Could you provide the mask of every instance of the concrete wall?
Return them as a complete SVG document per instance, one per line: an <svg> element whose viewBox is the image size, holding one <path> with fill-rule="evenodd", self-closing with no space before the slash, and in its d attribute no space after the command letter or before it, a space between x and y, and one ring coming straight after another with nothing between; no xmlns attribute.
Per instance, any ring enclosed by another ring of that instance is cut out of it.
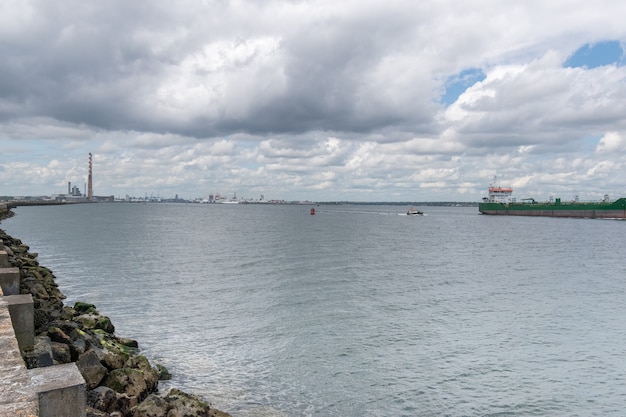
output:
<svg viewBox="0 0 626 417"><path fill-rule="evenodd" d="M27 370L21 355L20 349L32 347L34 338L33 325L33 304L31 295L3 295L0 289L0 374L2 378L0 382L0 416L23 417L86 417L86 384L75 363L65 364Z"/></svg>
<svg viewBox="0 0 626 417"><path fill-rule="evenodd" d="M1 267L0 265L0 288L5 295L16 295L20 293L19 286L19 268ZM0 250L0 257L2 253Z"/></svg>
<svg viewBox="0 0 626 417"><path fill-rule="evenodd" d="M37 397L39 408L39 417L57 417L61 416L74 417L84 417L86 414L86 387L85 382L75 363L69 363L48 367L32 369L28 371L31 381L36 387Z"/></svg>
<svg viewBox="0 0 626 417"><path fill-rule="evenodd" d="M21 351L31 350L34 346L34 309L33 300L31 294L25 294L21 295L13 295L3 297L10 315L16 339L19 347Z"/></svg>
<svg viewBox="0 0 626 417"><path fill-rule="evenodd" d="M7 252L3 250L0 250L0 268L7 268L9 267L8 256Z"/></svg>
<svg viewBox="0 0 626 417"><path fill-rule="evenodd" d="M2 375L2 380L0 386L0 416L27 416L32 417L38 415L38 405L36 397L30 387L30 380L21 355L13 327L8 307L7 297L0 297L0 350L2 358L0 362L0 375Z"/></svg>

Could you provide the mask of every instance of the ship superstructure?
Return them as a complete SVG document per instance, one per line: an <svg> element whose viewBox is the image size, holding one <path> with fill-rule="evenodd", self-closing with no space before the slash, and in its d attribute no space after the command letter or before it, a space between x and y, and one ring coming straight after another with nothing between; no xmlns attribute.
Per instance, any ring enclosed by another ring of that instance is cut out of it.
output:
<svg viewBox="0 0 626 417"><path fill-rule="evenodd" d="M494 178L494 183L489 187L488 192L489 192L488 197L483 198L483 201L491 203L503 203L505 204L514 201L512 198L513 188L502 187L496 186L496 182Z"/></svg>

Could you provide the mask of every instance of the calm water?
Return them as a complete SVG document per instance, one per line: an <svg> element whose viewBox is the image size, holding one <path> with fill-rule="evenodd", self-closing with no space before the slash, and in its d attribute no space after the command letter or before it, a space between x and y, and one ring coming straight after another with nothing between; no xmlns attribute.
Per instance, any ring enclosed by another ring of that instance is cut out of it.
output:
<svg viewBox="0 0 626 417"><path fill-rule="evenodd" d="M235 416L501 416L622 416L626 407L626 267L625 262L626 222L607 220L494 217L478 215L476 208L425 208L427 217L402 216L407 207L377 206L319 206L315 216L309 216L310 206L92 204L88 205L17 208L17 215L0 226L29 245L43 264L53 270L69 304L77 300L92 302L114 321L119 336L136 338L149 358L168 367L175 377L169 384L201 395Z"/></svg>

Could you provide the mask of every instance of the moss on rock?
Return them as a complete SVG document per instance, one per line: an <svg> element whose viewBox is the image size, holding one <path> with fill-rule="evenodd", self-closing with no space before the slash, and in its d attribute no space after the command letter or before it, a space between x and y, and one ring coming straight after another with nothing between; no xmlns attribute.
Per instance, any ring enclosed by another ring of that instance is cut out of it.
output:
<svg viewBox="0 0 626 417"><path fill-rule="evenodd" d="M164 366L160 364L157 364L156 367L159 376L159 380L169 380L173 377L172 376L168 369Z"/></svg>
<svg viewBox="0 0 626 417"><path fill-rule="evenodd" d="M98 313L94 304L87 303L85 302L77 301L74 306L74 308L77 312L82 313L87 313L96 314Z"/></svg>

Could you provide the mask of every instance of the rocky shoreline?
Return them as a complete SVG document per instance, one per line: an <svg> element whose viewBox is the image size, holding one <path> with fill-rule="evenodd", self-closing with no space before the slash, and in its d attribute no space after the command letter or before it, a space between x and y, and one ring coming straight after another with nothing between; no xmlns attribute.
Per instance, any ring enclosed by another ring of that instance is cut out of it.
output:
<svg viewBox="0 0 626 417"><path fill-rule="evenodd" d="M71 362L75 362L86 382L87 396L86 417L231 417L227 413L217 410L199 396L188 394L175 388L166 393L159 393L158 380L170 379L169 372L160 365L152 366L146 357L140 354L137 341L115 335L115 328L110 319L99 313L93 304L78 301L72 306L63 305L65 297L59 289L52 271L38 264L37 253L29 253L29 247L0 229L0 237L13 267L18 267L20 272L20 293L31 294L34 302L35 347L32 351L22 352L27 368L35 368ZM0 221L13 215L12 211L0 206Z"/></svg>

